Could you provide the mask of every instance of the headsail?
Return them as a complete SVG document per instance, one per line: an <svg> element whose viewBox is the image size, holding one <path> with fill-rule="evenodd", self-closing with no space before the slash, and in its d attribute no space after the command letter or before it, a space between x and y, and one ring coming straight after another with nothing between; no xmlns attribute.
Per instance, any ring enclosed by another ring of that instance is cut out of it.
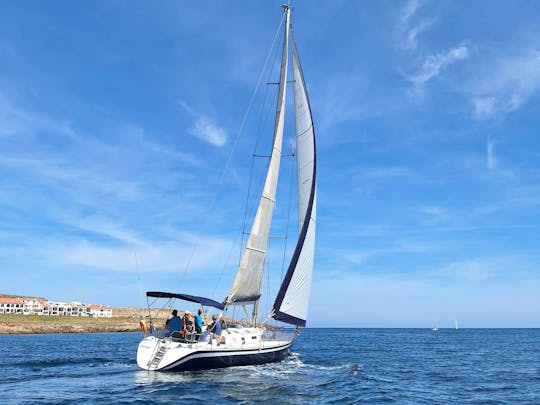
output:
<svg viewBox="0 0 540 405"><path fill-rule="evenodd" d="M294 325L305 326L310 294L315 242L316 214L316 153L313 122L306 88L295 42L291 31L291 38L293 58L294 93L297 159L298 208L299 220L299 238L292 258L273 307L273 318Z"/></svg>
<svg viewBox="0 0 540 405"><path fill-rule="evenodd" d="M273 147L266 178L261 198L246 246L244 251L231 289L225 301L226 305L243 305L257 302L260 296L264 262L265 262L272 216L274 207L280 164L283 135L288 59L290 9L285 7L286 16L278 97L274 130Z"/></svg>

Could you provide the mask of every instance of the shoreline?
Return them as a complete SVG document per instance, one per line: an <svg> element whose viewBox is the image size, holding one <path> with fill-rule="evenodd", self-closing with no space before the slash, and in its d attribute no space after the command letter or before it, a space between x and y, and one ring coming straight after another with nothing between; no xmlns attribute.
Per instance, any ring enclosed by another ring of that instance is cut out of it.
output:
<svg viewBox="0 0 540 405"><path fill-rule="evenodd" d="M125 312L109 318L79 317L57 316L27 315L15 314L0 314L0 335L45 334L70 333L90 333L113 332L131 332L140 331L139 321L141 317L136 314L126 313L132 311L121 311Z"/></svg>

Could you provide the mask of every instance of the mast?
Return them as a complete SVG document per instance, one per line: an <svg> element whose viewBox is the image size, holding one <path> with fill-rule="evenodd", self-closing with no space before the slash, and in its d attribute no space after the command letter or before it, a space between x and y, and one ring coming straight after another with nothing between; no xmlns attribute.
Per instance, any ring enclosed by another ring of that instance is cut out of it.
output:
<svg viewBox="0 0 540 405"><path fill-rule="evenodd" d="M264 185L258 208L252 226L245 249L241 258L237 272L230 291L225 301L226 305L245 305L254 304L253 317L255 321L257 314L258 306L257 304L261 294L262 278L274 205L279 174L283 136L288 60L288 52L290 21L290 9L289 5L283 5L286 16L278 95L275 120L272 151Z"/></svg>

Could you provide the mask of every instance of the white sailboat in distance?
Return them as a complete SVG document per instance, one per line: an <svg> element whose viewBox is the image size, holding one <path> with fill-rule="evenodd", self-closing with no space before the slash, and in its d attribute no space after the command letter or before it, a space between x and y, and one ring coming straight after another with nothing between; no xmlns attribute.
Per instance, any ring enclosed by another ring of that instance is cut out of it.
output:
<svg viewBox="0 0 540 405"><path fill-rule="evenodd" d="M284 4L284 28L278 96L274 126L272 151L260 200L246 245L229 292L222 301L193 295L158 291L146 292L150 307L150 299L155 300L162 298L172 300L177 299L192 302L204 307L214 307L221 311L219 319L224 319L228 309L240 306L248 314L248 308L254 309L250 324L224 324L221 337L211 334L206 341L204 334L173 332L169 337L163 337L154 329L151 318L148 328L145 322L140 321L145 336L138 346L137 363L142 369L169 371L195 370L264 363L279 361L287 356L300 327L306 325L314 258L316 219L316 152L314 130L308 95L298 54L292 33L290 17L291 8ZM299 229L295 248L268 317L296 327L296 332L284 333L257 323L258 304L261 297L263 269L267 253L270 228L276 195L283 137L286 93L289 58L289 46L291 47L294 96L298 213Z"/></svg>

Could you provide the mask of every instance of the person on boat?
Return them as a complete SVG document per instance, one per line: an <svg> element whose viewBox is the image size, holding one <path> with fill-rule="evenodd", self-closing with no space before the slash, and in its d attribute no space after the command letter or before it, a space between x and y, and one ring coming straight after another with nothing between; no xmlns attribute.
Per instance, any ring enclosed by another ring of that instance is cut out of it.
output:
<svg viewBox="0 0 540 405"><path fill-rule="evenodd" d="M211 324L206 325L206 329L202 334L199 340L202 342L210 342L211 340Z"/></svg>
<svg viewBox="0 0 540 405"><path fill-rule="evenodd" d="M170 321L170 319L167 319L163 328L160 333L160 337L162 337L162 338L170 336L171 332Z"/></svg>
<svg viewBox="0 0 540 405"><path fill-rule="evenodd" d="M193 322L190 317L191 315L190 311L188 310L186 310L182 319L182 323L183 329L185 332L183 333L192 332L193 330Z"/></svg>
<svg viewBox="0 0 540 405"><path fill-rule="evenodd" d="M181 329L181 320L176 309L175 308L172 312L172 317L168 320L169 324L169 329L171 333L176 331L180 331Z"/></svg>
<svg viewBox="0 0 540 405"><path fill-rule="evenodd" d="M199 308L197 314L194 318L194 324L196 335L199 336L202 334L203 323L202 316L202 308Z"/></svg>
<svg viewBox="0 0 540 405"><path fill-rule="evenodd" d="M221 321L215 313L212 317L213 322L211 326L211 330L214 338L220 340L221 338L222 330L222 326Z"/></svg>

